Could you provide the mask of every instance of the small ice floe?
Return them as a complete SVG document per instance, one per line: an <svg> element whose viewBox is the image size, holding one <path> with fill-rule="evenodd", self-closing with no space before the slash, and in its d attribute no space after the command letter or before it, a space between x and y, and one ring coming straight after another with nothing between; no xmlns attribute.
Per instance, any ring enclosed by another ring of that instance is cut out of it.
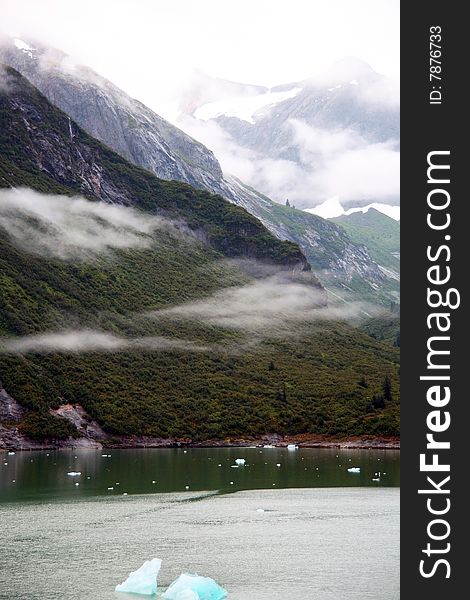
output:
<svg viewBox="0 0 470 600"><path fill-rule="evenodd" d="M80 484L81 483L77 482L76 481L75 486L79 486Z"/></svg>
<svg viewBox="0 0 470 600"><path fill-rule="evenodd" d="M218 464L218 467L222 467L222 464Z"/></svg>
<svg viewBox="0 0 470 600"><path fill-rule="evenodd" d="M15 455L15 452L13 451L9 451L8 454L10 456Z"/></svg>
<svg viewBox="0 0 470 600"><path fill-rule="evenodd" d="M281 467L281 463L277 463L276 465L278 468Z"/></svg>
<svg viewBox="0 0 470 600"><path fill-rule="evenodd" d="M264 445L263 448L274 448L274 446L272 445Z"/></svg>
<svg viewBox="0 0 470 600"><path fill-rule="evenodd" d="M265 511L266 510L260 508L255 511L259 513L264 513Z"/></svg>
<svg viewBox="0 0 470 600"><path fill-rule="evenodd" d="M246 462L247 461L243 458L237 458L235 461L236 466L245 466Z"/></svg>
<svg viewBox="0 0 470 600"><path fill-rule="evenodd" d="M231 480L230 485L234 485L234 482L232 481Z"/></svg>
<svg viewBox="0 0 470 600"><path fill-rule="evenodd" d="M184 450L183 453L186 454L187 454L187 450Z"/></svg>
<svg viewBox="0 0 470 600"><path fill-rule="evenodd" d="M114 489L114 487L108 487L107 490L109 491L113 491Z"/></svg>
<svg viewBox="0 0 470 600"><path fill-rule="evenodd" d="M380 482L380 478L378 477L376 478L372 478L372 481L375 482Z"/></svg>
<svg viewBox="0 0 470 600"><path fill-rule="evenodd" d="M150 561L145 561L143 565L137 570L130 573L128 577L123 583L116 586L115 591L147 595L155 595L157 592L157 579L161 566L162 560L155 558Z"/></svg>
<svg viewBox="0 0 470 600"><path fill-rule="evenodd" d="M352 467L347 469L347 471L350 473L360 473L361 471L362 470L358 467Z"/></svg>
<svg viewBox="0 0 470 600"><path fill-rule="evenodd" d="M80 476L81 474L81 472L77 471L71 471L67 473L68 476L73 477Z"/></svg>
<svg viewBox="0 0 470 600"><path fill-rule="evenodd" d="M100 456L105 457L109 457L107 458L111 457L111 454L103 454Z"/></svg>
<svg viewBox="0 0 470 600"><path fill-rule="evenodd" d="M128 493L124 493L121 495L126 496L128 495Z"/></svg>
<svg viewBox="0 0 470 600"><path fill-rule="evenodd" d="M4 462L4 465L7 466L8 464L8 462Z"/></svg>
<svg viewBox="0 0 470 600"><path fill-rule="evenodd" d="M189 484L188 486L187 484L185 487L186 490L189 490L190 488Z"/></svg>
<svg viewBox="0 0 470 600"><path fill-rule="evenodd" d="M162 596L163 600L222 600L227 597L228 593L212 579L208 577L203 577L196 574L185 573L172 583Z"/></svg>
<svg viewBox="0 0 470 600"><path fill-rule="evenodd" d="M299 449L298 448L298 446L294 444L288 444L287 447L287 449L292 451L293 450Z"/></svg>
<svg viewBox="0 0 470 600"><path fill-rule="evenodd" d="M152 484L156 484L156 480L152 480Z"/></svg>

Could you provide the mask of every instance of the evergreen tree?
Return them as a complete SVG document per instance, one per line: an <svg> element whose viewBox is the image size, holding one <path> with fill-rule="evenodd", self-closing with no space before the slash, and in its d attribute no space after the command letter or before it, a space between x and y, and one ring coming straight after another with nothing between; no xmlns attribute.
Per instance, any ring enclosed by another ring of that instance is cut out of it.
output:
<svg viewBox="0 0 470 600"><path fill-rule="evenodd" d="M384 400L388 401L392 400L392 386L390 376L386 375L383 382L382 386L383 392L383 396Z"/></svg>

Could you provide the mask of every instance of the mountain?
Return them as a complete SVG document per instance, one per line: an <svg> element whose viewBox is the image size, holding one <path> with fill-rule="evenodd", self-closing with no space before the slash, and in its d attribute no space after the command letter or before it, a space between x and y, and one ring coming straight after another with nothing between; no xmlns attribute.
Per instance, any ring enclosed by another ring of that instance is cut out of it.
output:
<svg viewBox="0 0 470 600"><path fill-rule="evenodd" d="M386 78L377 73L365 62L355 59L345 59L335 64L323 75L302 81L275 87L262 92L256 97L259 107L248 118L243 114L238 115L223 106L223 102L199 105L191 114L201 120L214 119L240 146L252 149L267 157L290 160L305 166L305 160L296 142L293 129L288 126L289 121L297 120L311 127L332 131L345 130L355 132L369 142L385 142L393 139L398 145L399 135L399 106L393 102L393 90L390 90L389 102L384 101L390 84ZM251 96L251 103L256 109L256 102Z"/></svg>
<svg viewBox="0 0 470 600"><path fill-rule="evenodd" d="M399 281L400 255L400 227L399 222L378 211L373 208L369 208L366 212L355 212L348 215L343 215L332 220L340 225L346 230L350 237L355 243L367 246L372 257L377 264L391 277L395 276Z"/></svg>
<svg viewBox="0 0 470 600"><path fill-rule="evenodd" d="M244 204L249 212L256 215L264 225L279 238L289 240L299 245L322 282L334 297L338 296L345 301L355 301L359 299L388 306L390 302L398 300L399 283L398 270L389 271L378 264L375 256L371 256L368 243L374 243L377 237L372 230L369 235L352 237L349 228L343 227L342 221L334 222L295 208L276 203L234 177L230 177L233 187L238 186L241 196L247 188L251 193ZM253 195L257 200L253 202Z"/></svg>
<svg viewBox="0 0 470 600"><path fill-rule="evenodd" d="M342 322L307 318L311 311L326 311L323 290L297 245L276 239L251 214L217 196L182 183L163 181L147 171L133 165L89 135L14 70L7 67L0 70L0 274L0 380L0 437L4 446L20 445L29 437L58 440L83 435L109 443L116 436L145 436L183 441L275 434L384 435L399 432L398 355L396 349ZM372 396L379 394L385 375L392 378L393 398L382 407L371 406ZM310 312L297 312L307 299ZM20 203L25 213L14 210Z"/></svg>
<svg viewBox="0 0 470 600"><path fill-rule="evenodd" d="M54 104L60 108L85 130L128 160L164 179L173 179L186 182L197 188L209 190L246 209L263 223L265 227L280 239L292 241L300 245L314 269L330 288L339 294L386 304L390 298L388 280L371 258L366 247L357 245L334 224L278 204L231 176L224 177L220 166L212 152L103 78L89 69L75 64L63 53L36 43L7 39L0 43L0 59L22 73ZM258 97L266 89L213 79L209 81L199 78L190 95L183 100L188 107L209 99L241 94L245 97ZM341 240L335 244L330 243L334 239Z"/></svg>

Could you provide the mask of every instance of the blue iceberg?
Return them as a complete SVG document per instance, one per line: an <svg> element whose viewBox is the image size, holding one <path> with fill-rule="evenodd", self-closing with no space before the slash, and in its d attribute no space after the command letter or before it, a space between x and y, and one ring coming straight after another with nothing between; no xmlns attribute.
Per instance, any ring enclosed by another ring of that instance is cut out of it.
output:
<svg viewBox="0 0 470 600"><path fill-rule="evenodd" d="M204 577L194 574L184 573L175 581L174 581L163 595L162 598L166 600L223 600L228 594L226 590L221 587L212 579L208 577Z"/></svg>
<svg viewBox="0 0 470 600"><path fill-rule="evenodd" d="M157 593L157 577L160 570L162 561L159 559L155 558L149 561L145 561L143 565L138 570L131 572L127 579L123 583L116 586L115 591L120 592L125 592L146 595L153 595Z"/></svg>

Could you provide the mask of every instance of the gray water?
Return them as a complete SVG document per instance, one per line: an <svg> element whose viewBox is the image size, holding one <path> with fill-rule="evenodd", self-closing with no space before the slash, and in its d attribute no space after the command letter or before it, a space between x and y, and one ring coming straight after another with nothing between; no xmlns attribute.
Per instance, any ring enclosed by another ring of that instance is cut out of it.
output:
<svg viewBox="0 0 470 600"><path fill-rule="evenodd" d="M1 600L136 600L139 596L114 593L114 587L146 560L157 556L164 560L158 586L163 589L182 572L189 571L213 577L229 591L229 600L398 600L399 594L399 453L395 451L353 451L262 449L200 449L190 450L134 450L97 452L48 452L1 455L0 476L0 516L2 543L0 550L0 596ZM231 467L236 457L245 457L248 466L236 469ZM359 475L347 473L351 465L362 467ZM68 477L67 470L81 471L81 476ZM374 475L380 471L380 482L372 482Z"/></svg>

